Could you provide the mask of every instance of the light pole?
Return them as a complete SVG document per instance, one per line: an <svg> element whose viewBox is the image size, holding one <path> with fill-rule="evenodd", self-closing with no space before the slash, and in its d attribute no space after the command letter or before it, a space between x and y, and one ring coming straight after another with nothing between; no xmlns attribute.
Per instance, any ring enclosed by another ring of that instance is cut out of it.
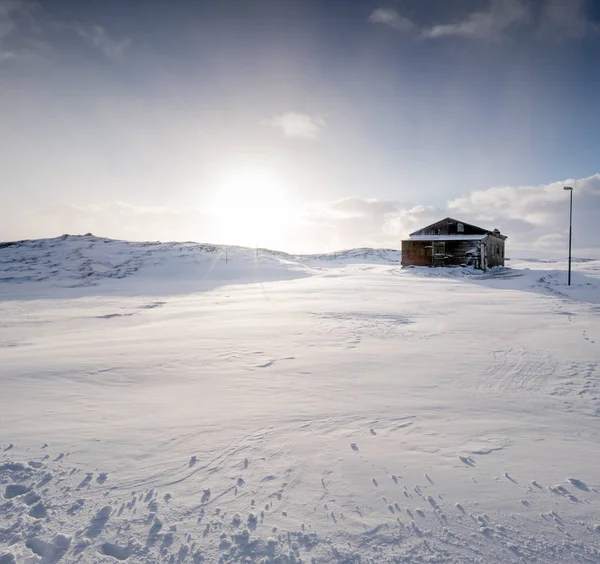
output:
<svg viewBox="0 0 600 564"><path fill-rule="evenodd" d="M572 236L572 216L573 194L573 187L569 187L565 186L563 189L570 192L570 203L569 226L569 245L568 268L568 285L571 285L571 258Z"/></svg>

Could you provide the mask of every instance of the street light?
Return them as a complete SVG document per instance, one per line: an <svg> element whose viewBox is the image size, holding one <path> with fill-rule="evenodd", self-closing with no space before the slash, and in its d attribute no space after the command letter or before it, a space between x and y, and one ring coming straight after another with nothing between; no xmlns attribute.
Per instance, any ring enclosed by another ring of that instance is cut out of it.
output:
<svg viewBox="0 0 600 564"><path fill-rule="evenodd" d="M572 215L573 193L573 187L568 187L564 186L563 189L570 192L570 210L569 221L570 219L569 228L569 247L568 268L568 285L571 285L571 257L572 235Z"/></svg>

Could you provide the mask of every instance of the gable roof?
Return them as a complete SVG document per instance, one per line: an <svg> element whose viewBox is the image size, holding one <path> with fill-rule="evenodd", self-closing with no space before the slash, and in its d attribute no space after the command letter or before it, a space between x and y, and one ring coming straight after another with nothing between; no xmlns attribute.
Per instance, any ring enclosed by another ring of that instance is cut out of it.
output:
<svg viewBox="0 0 600 564"><path fill-rule="evenodd" d="M455 219L451 217L447 217L431 224L423 227L409 234L410 237L417 236L420 232L433 227L441 223L446 222L462 223L463 225L472 229L478 231L483 235L494 235L503 239L507 239L507 236L503 235L498 231L487 230L487 229L459 220ZM449 237L448 235L443 237Z"/></svg>
<svg viewBox="0 0 600 564"><path fill-rule="evenodd" d="M411 237L415 234L427 229L435 226L440 223L448 221L459 223L461 223L468 226L485 232L486 230L480 227L461 221L455 219L450 217L445 218L437 221L433 223L423 227L409 234Z"/></svg>
<svg viewBox="0 0 600 564"><path fill-rule="evenodd" d="M463 240L472 240L476 241L485 239L488 235L487 232L486 234L472 235L411 235L411 240L434 241L445 241L452 240L456 241Z"/></svg>

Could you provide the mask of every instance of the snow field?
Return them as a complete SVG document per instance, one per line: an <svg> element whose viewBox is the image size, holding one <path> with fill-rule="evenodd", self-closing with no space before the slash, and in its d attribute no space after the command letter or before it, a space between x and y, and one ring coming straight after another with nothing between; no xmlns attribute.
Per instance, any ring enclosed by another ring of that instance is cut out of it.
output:
<svg viewBox="0 0 600 564"><path fill-rule="evenodd" d="M80 237L1 248L0 329L0 562L81 562L600 562L600 483L598 479L600 414L600 261L577 263L571 289L564 286L563 264L527 262L490 273L456 270L400 269L395 252L362 250L321 257L302 257L236 248L225 249L187 244L149 245Z"/></svg>

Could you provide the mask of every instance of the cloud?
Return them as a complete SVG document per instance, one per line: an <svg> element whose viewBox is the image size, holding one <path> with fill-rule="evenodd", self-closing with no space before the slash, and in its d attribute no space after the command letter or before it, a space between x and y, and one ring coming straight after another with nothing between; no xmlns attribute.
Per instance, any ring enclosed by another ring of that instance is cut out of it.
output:
<svg viewBox="0 0 600 564"><path fill-rule="evenodd" d="M536 34L538 38L556 41L575 40L600 34L600 23L592 21L587 13L590 0L540 0L537 4L527 0L489 0L486 9L471 12L464 17L447 23L438 23L420 28L411 20L403 16L393 8L378 8L371 13L368 19L370 23L386 25L402 33L410 33L425 39L439 39L451 37L497 42L504 40L513 32L520 27L531 24L531 33ZM536 6L536 10L531 10L532 6Z"/></svg>
<svg viewBox="0 0 600 564"><path fill-rule="evenodd" d="M414 22L407 18L402 16L396 11L392 9L378 8L371 13L369 17L369 21L374 24L382 24L390 27L397 31L404 33L409 33L415 31L417 27Z"/></svg>
<svg viewBox="0 0 600 564"><path fill-rule="evenodd" d="M271 125L280 129L286 137L296 137L306 139L317 139L321 134L326 125L325 121L321 118L292 112L290 112L274 117L270 122Z"/></svg>
<svg viewBox="0 0 600 564"><path fill-rule="evenodd" d="M584 179L570 179L539 186L497 187L474 192L467 196L450 201L447 206L450 215L456 215L468 221L490 228L498 227L501 231L509 236L509 243L511 248L518 251L536 251L551 254L564 254L566 250L568 231L568 202L569 194L563 190L563 186L572 186L574 190L574 247L581 253L592 253L600 257L600 230L597 219L600 215L600 173Z"/></svg>
<svg viewBox="0 0 600 564"><path fill-rule="evenodd" d="M437 208L423 205L408 205L393 201L353 198L314 204L305 209L304 242L313 250L329 250L351 247L368 246L398 248L401 240L412 232L437 220L449 216L490 229L498 228L509 237L507 245L509 255L549 256L562 257L566 255L568 238L568 193L562 189L565 185L574 187L574 227L573 232L574 250L580 256L600 256L600 227L597 219L600 215L600 173L588 178L566 180L538 186L498 187L475 191L464 197L456 198Z"/></svg>
<svg viewBox="0 0 600 564"><path fill-rule="evenodd" d="M596 22L589 21L586 11L588 4L587 0L547 0L542 8L538 33L538 37L557 41L561 41L569 39L580 39L600 33L600 25Z"/></svg>
<svg viewBox="0 0 600 564"><path fill-rule="evenodd" d="M21 0L0 0L0 41L11 34L16 29L17 25L16 20L20 13L24 13L30 8L30 4Z"/></svg>
<svg viewBox="0 0 600 564"><path fill-rule="evenodd" d="M353 197L327 202L314 202L306 205L302 213L303 219L302 223L296 227L296 232L289 238L302 244L301 252L320 252L359 247L376 247L399 248L401 239L410 232L439 218L441 212L432 207L407 205L394 201Z"/></svg>
<svg viewBox="0 0 600 564"><path fill-rule="evenodd" d="M453 23L443 24L438 24L423 30L423 36L428 38L459 37L497 41L501 40L510 29L528 22L530 18L529 9L523 0L492 0L489 9L471 13L464 19Z"/></svg>
<svg viewBox="0 0 600 564"><path fill-rule="evenodd" d="M402 203L395 201L354 197L331 201L311 202L298 206L281 231L257 240L239 240L235 234L222 233L222 217L209 210L194 208L142 207L120 202L113 202L92 206L57 205L37 210L0 209L0 240L56 236L64 233L81 234L88 232L101 236L134 240L192 240L205 242L263 246L291 252L322 252L366 246L375 247L400 248L401 240L417 229L449 216L490 229L498 228L508 236L507 247L508 256L563 257L567 254L569 194L562 189L564 185L574 186L573 248L575 256L600 257L600 173L584 179L570 179L539 186L497 187L476 191L438 207ZM283 222L277 211L272 211L278 226ZM266 225L269 221L269 212L261 216Z"/></svg>
<svg viewBox="0 0 600 564"><path fill-rule="evenodd" d="M61 41L57 41L58 35L63 36L67 33L74 34L92 47L103 53L107 58L118 59L131 43L131 39L116 39L103 27L99 25L90 25L79 22L71 22L56 18L52 13L44 9L40 4L26 0L0 0L0 61L36 54L47 55Z"/></svg>
<svg viewBox="0 0 600 564"><path fill-rule="evenodd" d="M11 42L19 29L20 25L29 19L36 6L35 4L22 0L0 0L0 61L5 60L12 59L16 57L14 46Z"/></svg>
<svg viewBox="0 0 600 564"><path fill-rule="evenodd" d="M119 40L114 38L101 26L97 25L90 27L86 27L79 24L74 24L73 27L77 34L93 47L101 51L106 57L114 59L120 58L125 50L131 43L131 39L123 39Z"/></svg>
<svg viewBox="0 0 600 564"><path fill-rule="evenodd" d="M83 234L89 231L96 235L131 240L197 240L210 235L213 219L208 214L196 208L175 208L135 206L118 201L94 205L80 206L63 203L38 209L20 210L7 210L3 213L0 239L24 239L23 226L27 229L27 238L54 237L65 233L74 234Z"/></svg>

